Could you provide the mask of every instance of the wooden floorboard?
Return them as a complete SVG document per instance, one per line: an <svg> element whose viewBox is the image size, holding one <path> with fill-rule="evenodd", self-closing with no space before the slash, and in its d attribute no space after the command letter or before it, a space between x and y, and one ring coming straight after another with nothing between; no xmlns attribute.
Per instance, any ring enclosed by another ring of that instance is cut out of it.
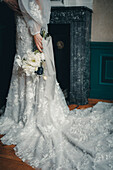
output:
<svg viewBox="0 0 113 170"><path fill-rule="evenodd" d="M3 170L33 170L33 168L32 168L26 164L21 161L22 162L18 161L15 160L2 157L0 157L0 169Z"/></svg>
<svg viewBox="0 0 113 170"><path fill-rule="evenodd" d="M79 109L84 109L90 107L92 107L96 104L101 101L104 102L113 103L113 100L109 100L97 99L88 99L88 104L84 105L79 105L79 106L75 104L69 106L69 109L72 110L76 108L77 107Z"/></svg>
<svg viewBox="0 0 113 170"><path fill-rule="evenodd" d="M0 170L32 170L34 169L25 163L21 161L22 160L18 158L15 154L14 149L13 151L14 145L9 145L11 146L3 145L0 141ZM93 107L97 102L101 101L106 102L113 103L113 101L108 100L94 99L90 99L89 98L88 103L87 105L81 105L79 106L75 104L74 106L74 104L69 106L69 109L72 110L76 108L77 107L79 109L84 109L89 107ZM4 136L2 135L0 135L0 138Z"/></svg>

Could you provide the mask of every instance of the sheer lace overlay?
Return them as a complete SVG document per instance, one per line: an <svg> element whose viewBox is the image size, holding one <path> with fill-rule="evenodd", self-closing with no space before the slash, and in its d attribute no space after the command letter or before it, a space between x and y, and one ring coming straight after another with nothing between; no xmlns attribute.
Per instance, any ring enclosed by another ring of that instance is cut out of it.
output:
<svg viewBox="0 0 113 170"><path fill-rule="evenodd" d="M29 29L30 29L31 34L33 35L37 34L38 31L39 33L41 28L45 28L47 33L48 30L47 27L48 22L49 24L50 12L51 7L50 5L50 1L48 0L18 0L19 6L22 13Z"/></svg>
<svg viewBox="0 0 113 170"><path fill-rule="evenodd" d="M73 111L69 111L69 109L66 103L64 96L57 80L55 86L55 95L54 100L49 101L48 99L44 97L45 83L44 79L38 77L34 79L31 77L26 77L22 70L17 67L16 62L14 62L14 66L10 88L7 100L7 104L4 116L1 117L0 122L0 133L5 135L1 139L2 143L8 145L12 144L16 145L14 149L17 156L21 158L24 162L27 161L32 167L37 168L42 168L42 170L113 170L113 104L105 103L100 102L93 107L83 110L74 109ZM31 36L24 20L22 16L17 16L17 54L15 57L19 56L22 57L28 49L32 49L32 36Z"/></svg>

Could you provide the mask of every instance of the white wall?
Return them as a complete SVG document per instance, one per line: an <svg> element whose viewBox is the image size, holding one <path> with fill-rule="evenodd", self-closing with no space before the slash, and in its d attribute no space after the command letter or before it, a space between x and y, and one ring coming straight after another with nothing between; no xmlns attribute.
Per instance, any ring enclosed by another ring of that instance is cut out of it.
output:
<svg viewBox="0 0 113 170"><path fill-rule="evenodd" d="M92 41L109 42L113 42L113 0L94 0L93 4L93 8L92 25L92 32L91 39Z"/></svg>

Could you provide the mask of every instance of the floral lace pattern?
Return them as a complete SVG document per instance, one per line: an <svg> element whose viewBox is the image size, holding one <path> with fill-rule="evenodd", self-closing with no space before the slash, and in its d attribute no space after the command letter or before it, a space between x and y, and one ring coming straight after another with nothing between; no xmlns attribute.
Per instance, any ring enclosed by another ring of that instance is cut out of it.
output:
<svg viewBox="0 0 113 170"><path fill-rule="evenodd" d="M55 93L55 98L51 102L46 98L44 96L45 81L41 78L34 79L31 77L26 77L24 73L19 69L17 67L15 62L14 65L12 77L9 93L7 100L7 104L4 116L1 117L0 122L0 133L6 135L1 139L3 143L8 145L12 144L16 145L14 149L17 156L21 158L24 162L27 161L32 167L37 168L42 168L42 170L113 170L113 104L100 102L93 107L83 110L74 109L73 111L69 111L69 109L66 103L65 99L58 82L56 80ZM17 55L22 56L28 49L32 49L32 39L22 16L17 16Z"/></svg>
<svg viewBox="0 0 113 170"><path fill-rule="evenodd" d="M30 1L29 3L31 16L34 18L36 18L37 21L37 18L40 22L41 24L42 22L41 26L42 24L43 26L43 21L41 11L39 8L38 4L34 1Z"/></svg>

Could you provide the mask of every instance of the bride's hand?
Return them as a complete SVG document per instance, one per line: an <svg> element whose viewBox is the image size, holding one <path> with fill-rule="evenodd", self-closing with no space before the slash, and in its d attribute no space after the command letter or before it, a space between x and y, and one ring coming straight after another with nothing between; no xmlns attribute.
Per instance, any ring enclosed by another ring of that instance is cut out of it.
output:
<svg viewBox="0 0 113 170"><path fill-rule="evenodd" d="M36 33L38 34L34 35L34 40L37 47L40 52L44 52L41 50L43 49L42 40L42 35L41 37L40 33Z"/></svg>

